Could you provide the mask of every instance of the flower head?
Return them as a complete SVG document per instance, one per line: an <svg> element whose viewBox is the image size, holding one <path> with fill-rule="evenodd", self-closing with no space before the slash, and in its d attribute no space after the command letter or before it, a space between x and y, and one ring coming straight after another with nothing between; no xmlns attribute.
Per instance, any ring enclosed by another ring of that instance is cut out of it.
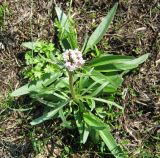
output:
<svg viewBox="0 0 160 158"><path fill-rule="evenodd" d="M65 62L65 66L69 71L73 71L83 66L85 62L85 61L82 56L82 52L78 51L78 49L73 50L69 49L70 50L66 50L62 55L63 55L63 58Z"/></svg>

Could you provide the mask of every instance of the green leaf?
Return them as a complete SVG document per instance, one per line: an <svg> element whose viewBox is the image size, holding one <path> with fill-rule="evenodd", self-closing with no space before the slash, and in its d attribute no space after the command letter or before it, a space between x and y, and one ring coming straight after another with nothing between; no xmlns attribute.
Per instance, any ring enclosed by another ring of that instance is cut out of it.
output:
<svg viewBox="0 0 160 158"><path fill-rule="evenodd" d="M118 144L117 144L110 131L110 129L109 125L107 125L103 122L97 117L95 116L91 113L84 113L83 116L84 120L86 123L87 124L92 128L97 131L98 131L98 132L100 136L103 140L107 146L108 148L111 152L116 158L123 158L127 157Z"/></svg>
<svg viewBox="0 0 160 158"><path fill-rule="evenodd" d="M86 101L88 105L91 109L92 112L95 108L96 106L95 100L91 99L86 99Z"/></svg>
<svg viewBox="0 0 160 158"><path fill-rule="evenodd" d="M74 117L76 122L76 126L77 125L80 137L80 142L83 143L83 139L84 127L84 123L82 117L82 116L79 111L74 111Z"/></svg>
<svg viewBox="0 0 160 158"><path fill-rule="evenodd" d="M58 36L60 41L61 46L65 49L69 49L71 48L73 49L78 48L77 39L77 34L76 30L74 26L75 22L72 20L70 16L68 17L60 8L56 6L55 8L59 22L60 22L60 26L57 22L56 27L57 27L59 32Z"/></svg>
<svg viewBox="0 0 160 158"><path fill-rule="evenodd" d="M137 67L138 67L138 65L143 63L149 56L150 54L148 53L144 55L143 55L138 58L132 60L126 61L116 60L116 62L113 62L109 64L107 62L103 62L99 61L100 62L94 65L95 64L88 65L90 66L94 66L95 70L99 71L100 72L107 72L122 71L130 70Z"/></svg>
<svg viewBox="0 0 160 158"><path fill-rule="evenodd" d="M99 72L92 69L92 72L90 72L90 68L89 67L85 67L86 74L90 76L90 78L94 80L94 81L100 83L98 84L102 84L101 85L106 83L106 87L104 87L106 93L107 92L115 92L117 89L118 88L120 87L123 81L123 80L122 76L116 73L109 73L103 74Z"/></svg>
<svg viewBox="0 0 160 158"><path fill-rule="evenodd" d="M94 68L88 70L87 74L85 73L79 74L80 79L79 82L79 86L76 88L80 91L82 91L84 88L85 87L87 86L87 88L90 82L89 80L89 76L90 76L93 69Z"/></svg>
<svg viewBox="0 0 160 158"><path fill-rule="evenodd" d="M95 50L97 58L99 55L100 57L100 52L95 44Z"/></svg>
<svg viewBox="0 0 160 158"><path fill-rule="evenodd" d="M107 15L102 21L90 37L87 43L87 45L85 51L86 52L89 48L93 48L93 46L95 46L102 38L106 32L109 27L110 24L116 12L116 11L118 4L119 3L115 3L115 4L112 9L111 9Z"/></svg>
<svg viewBox="0 0 160 158"><path fill-rule="evenodd" d="M101 105L99 106L95 109L96 111L96 115L103 119L105 118L107 114L106 109L104 106L105 105Z"/></svg>
<svg viewBox="0 0 160 158"><path fill-rule="evenodd" d="M101 56L96 58L92 60L91 61L88 65L89 66L94 67L102 65L111 64L115 63L113 64L122 63L126 61L130 61L135 58L131 56L117 55L108 54L106 55L101 55Z"/></svg>
<svg viewBox="0 0 160 158"><path fill-rule="evenodd" d="M66 88L69 87L69 81L68 77L63 77L59 79L55 86L56 90L57 89L65 88L66 86Z"/></svg>
<svg viewBox="0 0 160 158"><path fill-rule="evenodd" d="M53 95L59 98L60 99L64 100L68 100L69 99L68 96L67 96L63 93L59 94L54 92Z"/></svg>
<svg viewBox="0 0 160 158"><path fill-rule="evenodd" d="M97 95L110 83L107 82L105 83L104 83L100 86L94 91L93 91L91 95L92 97Z"/></svg>
<svg viewBox="0 0 160 158"><path fill-rule="evenodd" d="M59 115L62 121L63 121L63 125L68 128L72 128L73 127L69 124L71 123L67 121L64 114L63 109L62 107L59 111Z"/></svg>
<svg viewBox="0 0 160 158"><path fill-rule="evenodd" d="M102 130L107 129L108 131L112 131L111 130L109 126L109 125L106 124L101 121L95 116L91 113L83 113L83 117L85 122L91 127L95 127L96 130Z"/></svg>
<svg viewBox="0 0 160 158"><path fill-rule="evenodd" d="M90 85L89 86L89 87L84 90L81 95L83 95L91 90L98 82L96 82L98 81L94 82Z"/></svg>
<svg viewBox="0 0 160 158"><path fill-rule="evenodd" d="M96 105L95 101L91 99L91 111L93 111L95 109Z"/></svg>
<svg viewBox="0 0 160 158"><path fill-rule="evenodd" d="M61 24L61 26L65 28L65 30L69 32L69 27L68 18L65 13L61 10L61 7L60 9L57 5L55 8L58 19Z"/></svg>
<svg viewBox="0 0 160 158"><path fill-rule="evenodd" d="M68 101L63 102L59 103L58 107L51 111L45 113L40 117L36 119L35 119L29 124L33 125L36 125L41 123L52 118L53 116L57 114L59 110L63 108L67 103L68 105Z"/></svg>
<svg viewBox="0 0 160 158"><path fill-rule="evenodd" d="M19 96L27 94L31 92L37 92L41 90L43 88L49 85L53 82L59 77L63 74L56 72L58 73L51 74L53 75L49 74L45 74L42 78L42 79L36 81L32 81L32 82L25 85L16 90L11 93L11 96Z"/></svg>
<svg viewBox="0 0 160 158"><path fill-rule="evenodd" d="M85 52L84 51L87 45L88 39L88 34L85 34L85 36L84 43L82 47L81 52Z"/></svg>
<svg viewBox="0 0 160 158"><path fill-rule="evenodd" d="M128 65L126 64L130 65L134 65L132 66L141 64L145 61L147 61L145 60L149 57L150 53L146 53L148 54L145 54L137 58L130 61L125 61L124 64Z"/></svg>
<svg viewBox="0 0 160 158"><path fill-rule="evenodd" d="M118 88L122 85L123 80L122 75L112 74L111 76L107 76L107 80L112 84L107 85L103 90L103 92L111 92L109 93L113 92L116 92ZM115 84L112 83L113 81L114 83ZM107 75L106 73L105 75Z"/></svg>
<svg viewBox="0 0 160 158"><path fill-rule="evenodd" d="M38 43L39 42L24 42L20 45L29 49L35 49L35 48Z"/></svg>
<svg viewBox="0 0 160 158"><path fill-rule="evenodd" d="M116 103L105 99L93 97L88 95L89 96L82 96L82 98L91 99L95 100L96 101L105 103L109 105L109 106L112 105L122 110L123 110L125 109Z"/></svg>
<svg viewBox="0 0 160 158"><path fill-rule="evenodd" d="M83 144L85 144L88 138L89 134L89 128L87 124L84 124L84 128L83 137L83 142L82 140Z"/></svg>
<svg viewBox="0 0 160 158"><path fill-rule="evenodd" d="M41 103L53 108L53 107L56 108L60 103L60 101L57 102L47 101L43 99L37 97L36 100L37 100Z"/></svg>
<svg viewBox="0 0 160 158"><path fill-rule="evenodd" d="M92 72L88 73L88 71L91 69L89 67L85 67L86 74L90 76L93 80L101 84L103 84L107 82L113 84L111 85L115 85L115 82L113 80L99 72L92 69Z"/></svg>

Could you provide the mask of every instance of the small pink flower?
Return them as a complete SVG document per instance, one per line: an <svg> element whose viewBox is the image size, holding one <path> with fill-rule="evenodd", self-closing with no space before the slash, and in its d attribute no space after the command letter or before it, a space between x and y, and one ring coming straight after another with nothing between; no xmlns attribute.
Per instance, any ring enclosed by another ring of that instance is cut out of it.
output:
<svg viewBox="0 0 160 158"><path fill-rule="evenodd" d="M62 55L63 55L63 58L65 62L65 66L69 71L73 71L77 69L82 67L84 65L85 61L82 56L82 52L78 51L78 49L73 50L69 49L70 50L66 50Z"/></svg>

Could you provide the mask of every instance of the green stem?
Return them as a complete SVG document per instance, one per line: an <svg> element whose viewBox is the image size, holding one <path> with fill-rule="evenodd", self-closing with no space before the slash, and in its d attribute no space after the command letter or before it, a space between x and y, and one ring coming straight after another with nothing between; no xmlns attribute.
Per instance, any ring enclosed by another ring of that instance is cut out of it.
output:
<svg viewBox="0 0 160 158"><path fill-rule="evenodd" d="M69 85L71 93L71 95L73 99L74 101L75 99L75 93L73 83L73 76L72 72L68 71L69 77Z"/></svg>

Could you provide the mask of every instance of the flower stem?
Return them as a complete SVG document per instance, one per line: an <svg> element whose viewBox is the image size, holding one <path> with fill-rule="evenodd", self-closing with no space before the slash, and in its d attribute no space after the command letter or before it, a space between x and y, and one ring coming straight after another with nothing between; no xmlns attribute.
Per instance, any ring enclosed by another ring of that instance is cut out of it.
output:
<svg viewBox="0 0 160 158"><path fill-rule="evenodd" d="M73 99L74 101L75 99L75 92L73 84L73 76L72 72L68 71L69 77L69 85L71 93L71 95Z"/></svg>

